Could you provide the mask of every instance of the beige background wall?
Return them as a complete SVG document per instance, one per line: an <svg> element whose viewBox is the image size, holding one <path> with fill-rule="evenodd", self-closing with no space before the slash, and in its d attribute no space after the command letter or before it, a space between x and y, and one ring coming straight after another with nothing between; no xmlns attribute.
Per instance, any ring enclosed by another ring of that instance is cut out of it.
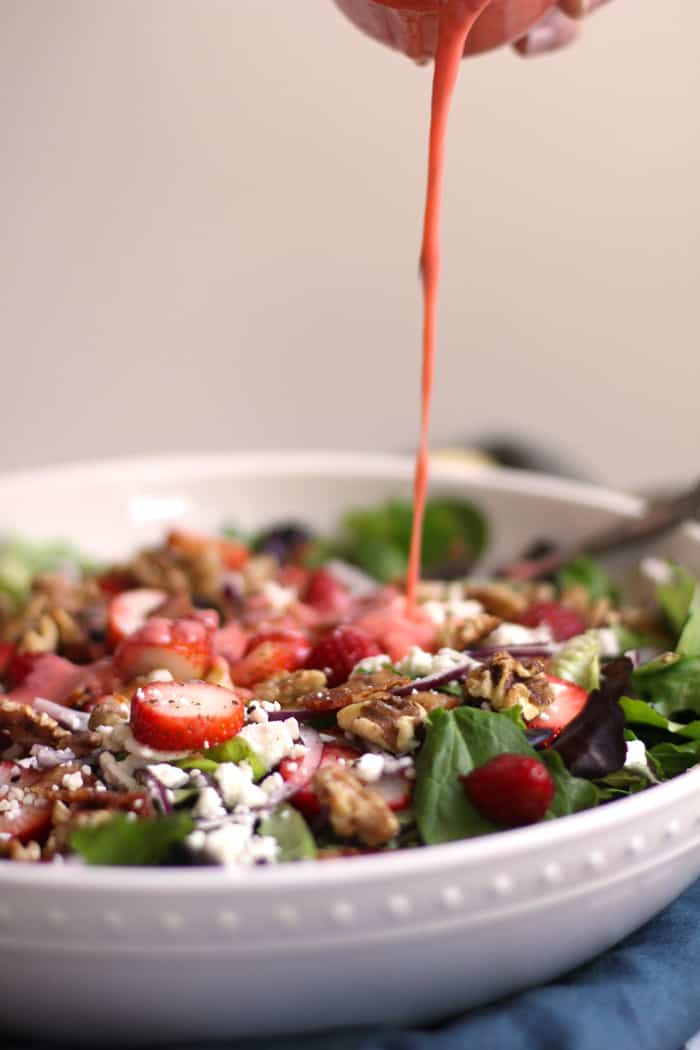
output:
<svg viewBox="0 0 700 1050"><path fill-rule="evenodd" d="M429 74L357 35L327 0L0 0L0 344L3 364L0 467L127 452L258 446L411 448L416 430L419 304L415 261L423 184ZM700 217L700 5L686 0L619 0L595 18L577 50L526 63L505 52L465 64L451 132L446 207L444 287L434 432L437 443L489 432L527 433L606 481L631 486L698 473Z"/></svg>

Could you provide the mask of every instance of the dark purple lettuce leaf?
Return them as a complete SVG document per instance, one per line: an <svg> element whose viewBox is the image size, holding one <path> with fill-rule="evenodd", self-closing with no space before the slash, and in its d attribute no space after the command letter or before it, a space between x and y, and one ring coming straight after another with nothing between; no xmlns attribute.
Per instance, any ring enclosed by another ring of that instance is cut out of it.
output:
<svg viewBox="0 0 700 1050"><path fill-rule="evenodd" d="M632 662L625 657L621 657L604 666L601 686L596 690L592 691L584 708L561 733L552 746L560 755L568 769L574 776L595 779L606 776L622 768L626 759L625 728L625 717L619 702L627 690L632 670Z"/></svg>

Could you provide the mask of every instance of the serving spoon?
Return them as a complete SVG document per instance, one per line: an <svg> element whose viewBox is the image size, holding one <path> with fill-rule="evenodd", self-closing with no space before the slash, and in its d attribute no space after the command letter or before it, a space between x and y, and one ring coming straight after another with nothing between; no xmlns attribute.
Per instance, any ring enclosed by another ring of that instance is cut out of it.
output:
<svg viewBox="0 0 700 1050"><path fill-rule="evenodd" d="M689 487L671 496L651 499L640 516L623 522L584 539L534 557L525 557L501 567L495 574L500 577L515 580L533 580L551 575L576 558L584 555L597 556L625 548L630 548L658 537L670 531L684 521L700 515L700 479Z"/></svg>

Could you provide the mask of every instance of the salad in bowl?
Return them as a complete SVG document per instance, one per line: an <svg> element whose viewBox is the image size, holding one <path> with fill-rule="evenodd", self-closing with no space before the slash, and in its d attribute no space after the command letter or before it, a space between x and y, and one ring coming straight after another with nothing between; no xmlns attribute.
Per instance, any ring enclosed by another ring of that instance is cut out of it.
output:
<svg viewBox="0 0 700 1050"><path fill-rule="evenodd" d="M403 595L411 509L399 499L348 513L335 531L321 536L295 521L244 534L231 527L217 534L175 528L122 563L96 566L66 547L7 540L0 551L0 856L6 860L65 865L266 866L402 850L471 838L551 820L648 790L696 765L700 751L700 591L691 572L658 558L642 562L635 601L627 600L601 565L581 557L547 580L523 583L468 572L488 543L489 523L476 504L451 498L431 501L426 518L423 578L414 607Z"/></svg>

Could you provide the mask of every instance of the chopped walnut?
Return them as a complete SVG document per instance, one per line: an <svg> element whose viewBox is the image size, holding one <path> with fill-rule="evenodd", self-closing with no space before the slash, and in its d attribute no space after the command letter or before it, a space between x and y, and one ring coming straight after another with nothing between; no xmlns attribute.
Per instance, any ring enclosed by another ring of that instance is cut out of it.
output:
<svg viewBox="0 0 700 1050"><path fill-rule="evenodd" d="M35 626L29 629L23 634L18 647L21 652L33 654L42 654L56 652L60 639L59 630L53 617L47 613L43 613L39 617Z"/></svg>
<svg viewBox="0 0 700 1050"><path fill-rule="evenodd" d="M529 602L523 594L507 584L498 582L486 582L477 584L470 584L465 587L465 597L480 602L488 613L508 622L517 621L525 610Z"/></svg>
<svg viewBox="0 0 700 1050"><path fill-rule="evenodd" d="M331 763L317 771L313 780L313 787L322 805L328 807L331 825L335 833L341 838L356 838L370 847L383 845L396 835L399 829L398 820L382 796L376 791L364 785L352 771L339 763Z"/></svg>
<svg viewBox="0 0 700 1050"><path fill-rule="evenodd" d="M447 710L452 709L462 704L462 697L451 694L437 691L418 691L411 694L411 699L415 700L428 714L439 708Z"/></svg>
<svg viewBox="0 0 700 1050"><path fill-rule="evenodd" d="M90 730L96 730L101 726L116 726L129 719L129 702L118 693L105 698L93 708L89 719L88 726Z"/></svg>
<svg viewBox="0 0 700 1050"><path fill-rule="evenodd" d="M39 743L59 748L68 746L71 735L70 731L62 727L52 718L44 712L38 712L29 706L4 698L0 698L0 731L9 733L14 743L27 747Z"/></svg>
<svg viewBox="0 0 700 1050"><path fill-rule="evenodd" d="M300 705L296 702L307 694L313 694L326 689L327 680L324 671L308 669L291 672L280 672L260 683L255 686L254 691L255 698L262 701L279 702L282 707L295 707Z"/></svg>
<svg viewBox="0 0 700 1050"><path fill-rule="evenodd" d="M500 711L520 705L525 719L529 720L536 717L542 708L550 704L555 697L544 670L544 660L532 660L527 667L504 650L494 654L483 664L471 670L468 675L464 687L465 694L470 698L487 700L495 711Z"/></svg>
<svg viewBox="0 0 700 1050"><path fill-rule="evenodd" d="M21 862L38 863L41 859L41 848L37 842L32 840L23 845L18 839L14 838L9 841L7 848L7 855L11 861Z"/></svg>
<svg viewBox="0 0 700 1050"><path fill-rule="evenodd" d="M372 699L349 705L338 712L337 721L341 728L393 753L400 754L414 750L418 743L418 736L417 732L427 719L427 710L412 696L402 698L387 692L375 694Z"/></svg>
<svg viewBox="0 0 700 1050"><path fill-rule="evenodd" d="M489 613L482 613L465 620L459 620L452 618L448 618L438 631L438 647L446 647L458 650L463 650L471 648L489 636L503 622L500 618Z"/></svg>

